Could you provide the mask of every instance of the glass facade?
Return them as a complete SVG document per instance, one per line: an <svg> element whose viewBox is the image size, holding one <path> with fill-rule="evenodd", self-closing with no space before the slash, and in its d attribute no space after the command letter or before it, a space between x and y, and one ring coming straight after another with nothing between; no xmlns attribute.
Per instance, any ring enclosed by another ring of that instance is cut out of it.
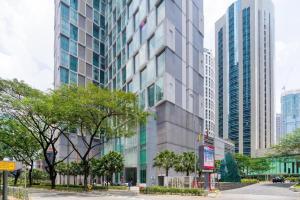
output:
<svg viewBox="0 0 300 200"><path fill-rule="evenodd" d="M251 151L251 66L250 61L251 63L251 58L250 51L251 53L250 44L250 7L243 9L242 15L243 17L243 71L243 153L247 155L250 155Z"/></svg>
<svg viewBox="0 0 300 200"><path fill-rule="evenodd" d="M104 14L105 8L105 0L94 0L92 5L76 0L72 0L68 1L60 1L58 6L60 11L60 25L61 23L60 36L60 61L59 65L63 67L70 68L70 70L61 72L59 78L61 83L69 83L65 78L70 77L70 82L74 84L86 85L86 80L95 83L95 84L104 86L105 61L104 48L104 37L100 34L104 34L105 26L104 22L105 18ZM87 64L93 66L93 70L88 72ZM93 74L88 76L90 72Z"/></svg>
<svg viewBox="0 0 300 200"><path fill-rule="evenodd" d="M287 134L291 133L297 129L300 128L300 91L296 91L292 92L288 92L284 93L281 97L281 115L282 131L279 139Z"/></svg>
<svg viewBox="0 0 300 200"><path fill-rule="evenodd" d="M224 99L223 90L223 67L224 69L223 62L224 58L223 57L223 28L221 28L218 32L218 73L218 91L218 127L219 133L218 133L220 138L223 138L223 122L224 124L223 115L224 114L223 107L223 97Z"/></svg>
<svg viewBox="0 0 300 200"><path fill-rule="evenodd" d="M228 29L229 35L228 42L229 64L229 123L228 127L229 139L230 139L235 142L235 151L238 152L239 148L239 66L237 62L236 61L237 57L236 50L236 34L237 26L236 21L235 4L233 4L229 7L228 18Z"/></svg>

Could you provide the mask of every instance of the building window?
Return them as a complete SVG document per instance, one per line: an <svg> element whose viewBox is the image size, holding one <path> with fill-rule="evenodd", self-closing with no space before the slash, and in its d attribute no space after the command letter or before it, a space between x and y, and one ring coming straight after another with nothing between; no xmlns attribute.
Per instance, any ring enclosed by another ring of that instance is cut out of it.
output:
<svg viewBox="0 0 300 200"><path fill-rule="evenodd" d="M72 56L70 56L70 68L72 71L77 72L78 66L78 59L76 57Z"/></svg>
<svg viewBox="0 0 300 200"><path fill-rule="evenodd" d="M70 53L75 56L77 56L77 43L71 40L70 41Z"/></svg>
<svg viewBox="0 0 300 200"><path fill-rule="evenodd" d="M79 14L78 17L79 15L78 23L79 21L78 25L79 23L79 27L85 30L85 25L86 21L85 23L85 17Z"/></svg>
<svg viewBox="0 0 300 200"><path fill-rule="evenodd" d="M144 68L140 73L140 89L142 89L146 86L147 78L147 68Z"/></svg>
<svg viewBox="0 0 300 200"><path fill-rule="evenodd" d="M129 40L128 47L128 57L130 57L132 55L133 51L133 44L132 39L130 42Z"/></svg>
<svg viewBox="0 0 300 200"><path fill-rule="evenodd" d="M163 52L159 55L158 55L156 59L157 59L156 64L156 68L157 68L156 70L158 78L160 75L161 77L165 70L165 51Z"/></svg>
<svg viewBox="0 0 300 200"><path fill-rule="evenodd" d="M70 71L70 83L72 84L76 84L77 86L77 73Z"/></svg>
<svg viewBox="0 0 300 200"><path fill-rule="evenodd" d="M70 20L73 24L77 25L77 21L78 17L76 16L78 16L76 11L72 9L70 9Z"/></svg>
<svg viewBox="0 0 300 200"><path fill-rule="evenodd" d="M97 67L99 67L99 55L95 53L93 53L93 65Z"/></svg>
<svg viewBox="0 0 300 200"><path fill-rule="evenodd" d="M134 27L134 31L138 28L139 24L139 12L137 11L134 15L134 25L133 23Z"/></svg>
<svg viewBox="0 0 300 200"><path fill-rule="evenodd" d="M68 84L69 82L69 73L68 69L64 68L65 67L60 67L60 82L63 84Z"/></svg>
<svg viewBox="0 0 300 200"><path fill-rule="evenodd" d="M155 87L155 92L156 100L157 102L163 99L163 79L161 78L156 82Z"/></svg>
<svg viewBox="0 0 300 200"><path fill-rule="evenodd" d="M67 36L69 35L69 23L66 21L62 19L61 22L61 33L62 33Z"/></svg>
<svg viewBox="0 0 300 200"><path fill-rule="evenodd" d="M93 0L93 4L94 10L95 8L98 12L100 9L100 0Z"/></svg>
<svg viewBox="0 0 300 200"><path fill-rule="evenodd" d="M95 24L93 24L93 36L98 39L99 39L99 27Z"/></svg>
<svg viewBox="0 0 300 200"><path fill-rule="evenodd" d="M104 71L100 70L100 83L103 84L104 84L104 78L105 80L104 76L105 78L104 73L105 75Z"/></svg>
<svg viewBox="0 0 300 200"><path fill-rule="evenodd" d="M139 53L138 53L134 56L133 61L133 72L134 74L139 67Z"/></svg>
<svg viewBox="0 0 300 200"><path fill-rule="evenodd" d="M67 67L68 69L69 63L69 56L65 51L61 50L60 59L60 65L64 67Z"/></svg>
<svg viewBox="0 0 300 200"><path fill-rule="evenodd" d="M127 87L127 92L132 92L133 91L133 87L132 82L133 81L128 82Z"/></svg>
<svg viewBox="0 0 300 200"><path fill-rule="evenodd" d="M90 6L86 5L86 14L87 18L90 18L88 19L93 20L93 10Z"/></svg>
<svg viewBox="0 0 300 200"><path fill-rule="evenodd" d="M165 17L165 4L164 0L162 1L161 1L159 5L158 5L156 9L157 13L157 24L159 24Z"/></svg>
<svg viewBox="0 0 300 200"><path fill-rule="evenodd" d="M94 44L93 48L95 52L97 52L98 54L99 50L99 41L94 38L93 42Z"/></svg>
<svg viewBox="0 0 300 200"><path fill-rule="evenodd" d="M69 21L69 7L67 6L63 3L61 3L61 18L66 21Z"/></svg>
<svg viewBox="0 0 300 200"><path fill-rule="evenodd" d="M152 85L148 87L148 106L150 107L154 106L155 102L155 88L153 83Z"/></svg>
<svg viewBox="0 0 300 200"><path fill-rule="evenodd" d="M69 51L69 39L66 37L62 35L61 34L60 41L61 48L67 52Z"/></svg>
<svg viewBox="0 0 300 200"><path fill-rule="evenodd" d="M147 38L147 23L146 19L142 21L140 25L140 40L141 42L140 41L141 45Z"/></svg>
<svg viewBox="0 0 300 200"><path fill-rule="evenodd" d="M99 69L95 67L93 69L93 79L97 81L98 83L99 81Z"/></svg>
<svg viewBox="0 0 300 200"><path fill-rule="evenodd" d="M94 22L99 25L100 25L100 17L99 13L95 10L94 11L94 15L93 19L94 17Z"/></svg>
<svg viewBox="0 0 300 200"><path fill-rule="evenodd" d="M155 35L154 35L149 39L148 44L148 59L152 58L153 54L154 56L155 50Z"/></svg>
<svg viewBox="0 0 300 200"><path fill-rule="evenodd" d="M70 38L74 40L75 41L79 40L78 39L78 28L75 26L71 24L70 27Z"/></svg>
<svg viewBox="0 0 300 200"><path fill-rule="evenodd" d="M78 45L78 52L79 58L84 59L85 59L85 47L79 44Z"/></svg>
<svg viewBox="0 0 300 200"><path fill-rule="evenodd" d="M78 1L76 0L70 0L70 7L76 10L78 9Z"/></svg>
<svg viewBox="0 0 300 200"><path fill-rule="evenodd" d="M144 109L145 107L145 90L141 92L139 96L139 105L141 109Z"/></svg>

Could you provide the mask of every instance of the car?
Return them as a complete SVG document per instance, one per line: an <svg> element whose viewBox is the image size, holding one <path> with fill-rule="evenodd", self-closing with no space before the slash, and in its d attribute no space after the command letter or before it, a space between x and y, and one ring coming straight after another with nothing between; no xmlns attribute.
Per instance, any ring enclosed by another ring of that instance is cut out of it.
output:
<svg viewBox="0 0 300 200"><path fill-rule="evenodd" d="M283 177L274 177L272 180L273 183L284 183L285 181Z"/></svg>

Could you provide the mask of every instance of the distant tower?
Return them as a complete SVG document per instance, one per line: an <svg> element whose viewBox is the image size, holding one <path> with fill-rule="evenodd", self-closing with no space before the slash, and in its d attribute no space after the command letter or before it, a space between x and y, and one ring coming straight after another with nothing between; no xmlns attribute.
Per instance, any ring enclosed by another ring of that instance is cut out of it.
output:
<svg viewBox="0 0 300 200"><path fill-rule="evenodd" d="M204 50L204 111L204 116L205 122L204 126L205 130L208 134L210 137L214 137L215 133L215 67L214 58L211 50L205 49Z"/></svg>
<svg viewBox="0 0 300 200"><path fill-rule="evenodd" d="M287 134L291 133L297 129L300 128L300 90L294 90L290 91L286 91L282 93L281 98L281 120L282 128L281 133L279 139L280 139Z"/></svg>
<svg viewBox="0 0 300 200"><path fill-rule="evenodd" d="M273 65L274 51L274 22L273 5L271 0L238 0L230 6L225 14L215 23L215 30L216 84L216 132L221 137L230 139L235 142L235 151L241 153L254 157L263 155L266 151L274 142L274 125L275 121L274 108L274 69Z"/></svg>

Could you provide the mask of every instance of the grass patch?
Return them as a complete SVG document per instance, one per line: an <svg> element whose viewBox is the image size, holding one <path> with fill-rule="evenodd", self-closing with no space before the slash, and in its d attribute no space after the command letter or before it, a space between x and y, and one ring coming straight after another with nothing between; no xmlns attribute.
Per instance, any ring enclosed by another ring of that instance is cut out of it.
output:
<svg viewBox="0 0 300 200"><path fill-rule="evenodd" d="M296 184L294 187L298 189L300 189L300 184Z"/></svg>
<svg viewBox="0 0 300 200"><path fill-rule="evenodd" d="M176 188L172 188L157 186L150 186L152 187L140 188L140 192L144 194L159 194L184 195L202 196L205 194L203 189L186 189Z"/></svg>

